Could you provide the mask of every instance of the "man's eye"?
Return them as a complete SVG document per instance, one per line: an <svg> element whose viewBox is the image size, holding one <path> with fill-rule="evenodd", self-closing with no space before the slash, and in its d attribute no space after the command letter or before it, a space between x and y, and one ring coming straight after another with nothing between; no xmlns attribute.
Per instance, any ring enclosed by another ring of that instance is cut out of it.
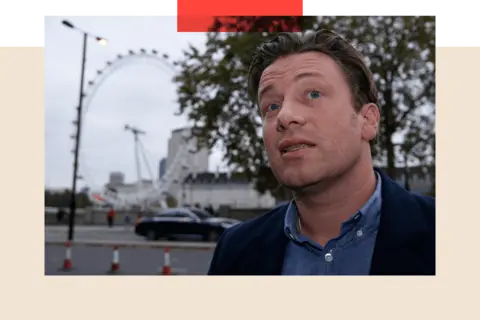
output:
<svg viewBox="0 0 480 320"><path fill-rule="evenodd" d="M277 104L271 104L267 106L267 111L275 111L278 107L279 109L279 105Z"/></svg>
<svg viewBox="0 0 480 320"><path fill-rule="evenodd" d="M309 92L308 93L307 95L308 99L312 100L314 99L318 99L321 95L319 91L314 90Z"/></svg>

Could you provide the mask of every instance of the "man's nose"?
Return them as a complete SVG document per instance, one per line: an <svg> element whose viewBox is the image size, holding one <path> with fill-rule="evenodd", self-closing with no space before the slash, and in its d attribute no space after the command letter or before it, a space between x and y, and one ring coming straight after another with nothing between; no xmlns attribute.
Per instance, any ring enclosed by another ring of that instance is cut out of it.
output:
<svg viewBox="0 0 480 320"><path fill-rule="evenodd" d="M301 114L299 108L301 107L292 102L284 101L280 110L277 117L277 131L283 131L288 129L292 126L303 126L305 123L305 119Z"/></svg>

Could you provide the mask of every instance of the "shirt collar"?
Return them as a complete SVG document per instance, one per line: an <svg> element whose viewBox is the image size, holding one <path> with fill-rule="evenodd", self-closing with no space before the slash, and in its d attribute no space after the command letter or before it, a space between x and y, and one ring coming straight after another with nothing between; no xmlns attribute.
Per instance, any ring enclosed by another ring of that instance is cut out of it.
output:
<svg viewBox="0 0 480 320"><path fill-rule="evenodd" d="M342 229L346 226L352 223L357 223L361 219L363 225L368 228L375 225L377 214L380 212L382 199L381 198L381 193L382 183L380 175L376 172L375 173L377 180L376 188L373 194L365 204L360 209L357 213L353 214L351 218L350 218L342 224ZM297 226L298 216L298 210L293 199L288 205L284 221L284 232L290 239L302 242L309 240L302 235L300 233Z"/></svg>

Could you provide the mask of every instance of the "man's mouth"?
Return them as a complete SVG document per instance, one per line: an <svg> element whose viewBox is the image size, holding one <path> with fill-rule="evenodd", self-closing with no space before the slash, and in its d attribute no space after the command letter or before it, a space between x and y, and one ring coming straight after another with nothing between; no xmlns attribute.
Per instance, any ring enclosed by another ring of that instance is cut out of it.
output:
<svg viewBox="0 0 480 320"><path fill-rule="evenodd" d="M287 153L296 151L301 149L308 148L312 147L312 145L304 144L296 144L294 145L293 145L283 148L281 151L282 154L286 154Z"/></svg>

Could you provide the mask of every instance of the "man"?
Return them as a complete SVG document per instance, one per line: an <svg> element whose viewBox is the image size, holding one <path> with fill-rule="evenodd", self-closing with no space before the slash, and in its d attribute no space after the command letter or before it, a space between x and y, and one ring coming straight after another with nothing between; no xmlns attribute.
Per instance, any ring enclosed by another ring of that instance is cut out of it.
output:
<svg viewBox="0 0 480 320"><path fill-rule="evenodd" d="M213 275L435 275L435 199L409 192L372 165L371 146L377 136L380 118L377 93L372 75L358 52L342 38L332 32L323 30L306 36L289 33L280 34L257 49L250 69L249 84L259 108L263 123L263 138L270 165L279 182L294 193L294 198L290 203L279 206L264 215L233 227L224 232L218 241L208 274Z"/></svg>

